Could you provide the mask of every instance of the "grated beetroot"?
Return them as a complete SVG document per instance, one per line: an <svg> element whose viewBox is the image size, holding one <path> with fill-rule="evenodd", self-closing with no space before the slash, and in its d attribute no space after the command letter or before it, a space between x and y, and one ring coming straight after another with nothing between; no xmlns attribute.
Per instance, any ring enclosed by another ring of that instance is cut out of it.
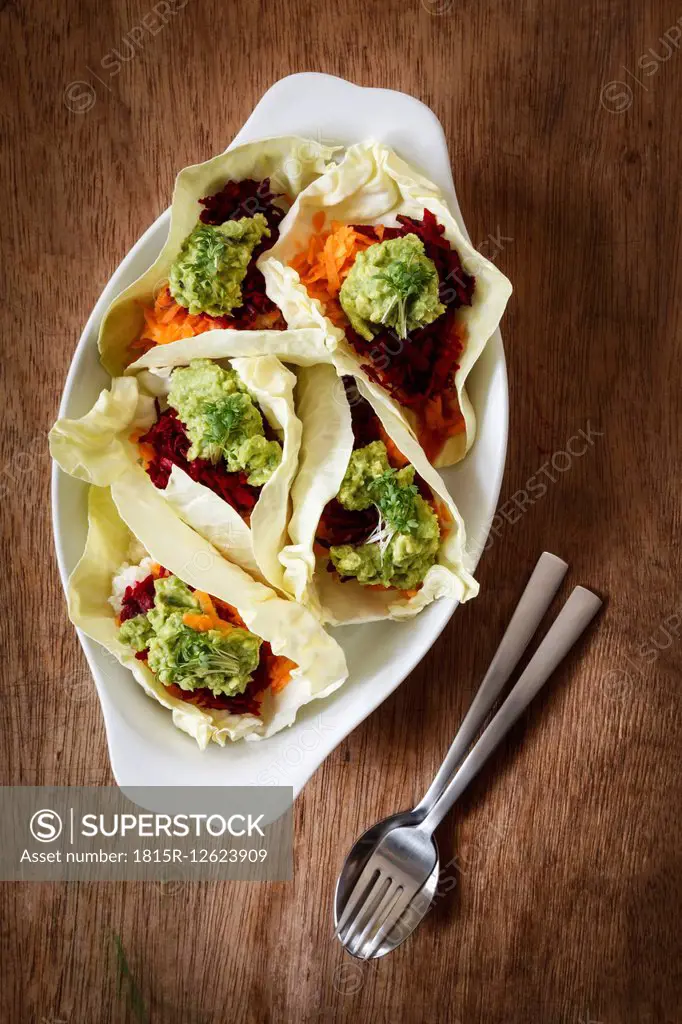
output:
<svg viewBox="0 0 682 1024"><path fill-rule="evenodd" d="M403 405L418 405L452 387L463 345L455 314L462 305L471 305L476 279L464 270L459 255L443 236L444 228L426 208L421 222L399 214L400 227L384 227L383 241L412 233L417 234L424 244L426 255L435 263L440 281L439 292L440 301L446 306L446 312L433 323L414 331L404 340L391 330L383 329L369 342L350 328L346 328L346 337L361 357L370 361L362 366L370 378L385 389ZM375 228L367 225L353 225L354 229L367 237L379 241Z"/></svg>
<svg viewBox="0 0 682 1024"><path fill-rule="evenodd" d="M265 278L255 262L256 257L252 257L242 284L242 305L233 310L227 321L227 326L233 329L251 329L259 318L270 315L272 320L266 324L261 323L256 325L259 329L285 330L287 325L277 306L266 294L265 283Z"/></svg>
<svg viewBox="0 0 682 1024"><path fill-rule="evenodd" d="M379 511L374 505L365 510L347 510L337 499L333 499L326 504L320 518L316 539L320 546L324 548L346 544L357 546L366 542L379 523Z"/></svg>
<svg viewBox="0 0 682 1024"><path fill-rule="evenodd" d="M463 268L459 254L450 244L444 236L444 226L439 224L431 211L425 209L421 222L399 214L397 218L401 225L401 229L385 229L393 237L403 236L410 233L416 234L424 244L426 254L435 264L438 271L440 300L449 308L458 308L463 305L471 305L475 286L475 278L467 273Z"/></svg>
<svg viewBox="0 0 682 1024"><path fill-rule="evenodd" d="M124 593L119 619L121 623L138 615L146 613L153 607L155 599L155 592L154 583L155 579L171 575L164 567L157 576L150 574L142 580L133 585L127 587Z"/></svg>
<svg viewBox="0 0 682 1024"><path fill-rule="evenodd" d="M382 440L382 432L381 423L369 402L360 393L353 376L344 376L342 379L351 414L351 421L354 438L353 449L362 448L374 441Z"/></svg>
<svg viewBox="0 0 682 1024"><path fill-rule="evenodd" d="M139 443L151 445L155 456L147 463L146 470L155 486L160 489L166 489L173 465L183 469L194 480L204 485L228 503L244 518L249 517L258 499L261 488L248 484L246 472L230 473L222 459L216 464L204 459L187 460L187 456L191 443L184 426L174 409L170 408L161 413L157 400L157 420L147 432L139 438Z"/></svg>
<svg viewBox="0 0 682 1024"><path fill-rule="evenodd" d="M450 309L433 323L415 331L406 339L401 339L387 331L382 331L371 343L346 331L346 336L358 353L372 359L372 363L362 365L368 376L402 404L408 406L419 406L426 400L437 396L453 386L459 358L463 349L462 338L456 319L455 310Z"/></svg>
<svg viewBox="0 0 682 1024"><path fill-rule="evenodd" d="M327 503L321 515L316 536L317 543L324 548L345 544L356 546L366 542L379 523L379 511L374 505L365 510L348 510L335 498ZM358 449L378 440L385 441L385 434L380 420L370 403L360 394L353 378L345 375L343 381L345 392L349 402L354 440L353 448ZM414 480L422 497L432 503L433 497L431 490L423 479L416 472ZM334 564L330 562L327 567L328 571L335 572Z"/></svg>
<svg viewBox="0 0 682 1024"><path fill-rule="evenodd" d="M201 222L213 225L221 224L229 220L262 213L266 218L271 235L263 239L253 252L242 287L242 305L231 313L227 326L235 329L249 329L257 317L278 312L278 308L266 294L264 277L255 264L262 253L273 246L279 236L279 226L286 212L275 203L282 195L271 190L270 179L266 178L261 181L246 179L240 182L228 181L223 188L212 196L207 196L199 200L204 209L200 216ZM272 322L270 329L286 329L286 324L281 316Z"/></svg>
<svg viewBox="0 0 682 1024"><path fill-rule="evenodd" d="M122 623L140 614L144 614L153 607L155 598L154 577L151 573L144 579L131 586L127 587L124 593L121 610L119 618Z"/></svg>
<svg viewBox="0 0 682 1024"><path fill-rule="evenodd" d="M348 510L335 497L325 505L319 522L316 539L320 546L324 548L345 544L359 545L367 540L378 524L379 516L377 508L373 506L366 510ZM345 375L342 379L349 405L354 439L353 448L357 449L381 439L381 424L372 407L360 393L353 377Z"/></svg>
<svg viewBox="0 0 682 1024"><path fill-rule="evenodd" d="M279 226L285 214L284 210L275 202L283 196L271 190L269 177L260 181L246 179L242 181L228 181L221 190L212 195L201 198L199 202L204 208L200 216L201 223L218 225L232 219L239 219L243 217L252 217L257 213L262 213L265 217L272 235L267 241L268 247L276 241L279 235Z"/></svg>

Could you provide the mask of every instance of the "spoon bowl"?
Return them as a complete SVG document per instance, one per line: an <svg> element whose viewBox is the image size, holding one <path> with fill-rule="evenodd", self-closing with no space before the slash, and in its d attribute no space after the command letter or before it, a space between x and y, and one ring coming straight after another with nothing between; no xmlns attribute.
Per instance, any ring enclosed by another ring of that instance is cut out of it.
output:
<svg viewBox="0 0 682 1024"><path fill-rule="evenodd" d="M337 881L334 902L334 925L336 930L344 907L363 869L380 840L390 831L401 826L418 824L424 816L412 810L395 813L375 823L360 836L350 851ZM423 919L429 910L437 890L439 875L439 856L435 837L432 841L436 851L436 860L435 865L423 886L411 903L408 909L376 950L374 957L383 957L405 941ZM346 950L353 955L350 949Z"/></svg>

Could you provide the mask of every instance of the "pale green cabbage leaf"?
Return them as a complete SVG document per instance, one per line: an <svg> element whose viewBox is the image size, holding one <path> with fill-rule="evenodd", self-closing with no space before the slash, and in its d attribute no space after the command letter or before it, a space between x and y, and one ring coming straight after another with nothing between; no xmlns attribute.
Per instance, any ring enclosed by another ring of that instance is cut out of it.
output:
<svg viewBox="0 0 682 1024"><path fill-rule="evenodd" d="M227 740L260 740L294 723L298 709L312 700L324 698L341 686L348 673L343 652L310 612L297 603L281 597L223 558L213 547L181 521L154 488L142 494L129 474L123 474L110 488L90 487L88 507L89 527L85 549L68 582L67 593L70 617L77 627L108 650L123 665L129 669L147 694L172 712L173 725L192 736L203 750L212 741L224 747ZM287 686L277 694L266 690L260 717L199 708L173 697L143 662L118 640L118 628L111 603L112 578L129 558L133 548L139 560L141 549L189 585L213 595L236 608L250 630L270 643L274 653L291 659L297 665Z"/></svg>
<svg viewBox="0 0 682 1024"><path fill-rule="evenodd" d="M464 523L439 473L433 468L404 418L387 396L361 373L355 378L359 392L372 406L387 434L427 484L446 512L450 522L439 549L437 561L428 571L418 592L409 598L396 591L371 589L351 580L340 582L336 574L327 572L314 553L314 542L320 517L327 502L337 496L353 447L353 435L350 410L343 383L333 367L321 365L300 370L297 391L297 410L303 429L299 470L291 491L293 510L289 525L290 544L283 549L279 557L285 567L285 582L296 599L308 607L325 622L336 624L358 623L387 618L404 619L412 617L437 598L446 597L463 602L477 595L479 588L469 569L473 561L466 548ZM341 360L339 370L349 374L351 362L346 356L347 365Z"/></svg>
<svg viewBox="0 0 682 1024"><path fill-rule="evenodd" d="M344 332L327 318L319 301L310 297L297 272L287 264L307 243L313 231L313 218L320 210L326 214L326 222L358 223L396 225L398 213L420 220L426 207L445 228L445 237L459 253L464 269L476 277L472 307L461 307L458 317L465 330L466 343L455 378L455 384L466 430L449 439L435 463L442 467L460 461L473 444L476 428L475 414L465 388L466 379L488 340L497 328L512 290L509 280L466 239L439 189L382 143L364 142L348 148L340 164L333 164L299 196L281 225L280 236L275 245L260 257L259 266L265 277L268 295L277 304L291 328L319 328L324 329L333 360L337 365L344 355L358 368L360 359L345 339Z"/></svg>
<svg viewBox="0 0 682 1024"><path fill-rule="evenodd" d="M272 191L283 194L289 199L293 199L324 171L337 147L327 147L315 141L296 137L277 137L238 146L205 162L187 167L178 174L173 195L169 233L164 247L152 266L113 301L104 315L99 334L99 348L104 366L114 377L121 373L129 361L128 350L131 343L139 334L144 322L142 307L153 303L155 295L167 282L171 265L179 254L182 243L197 224L202 208L198 199L217 192L230 180L240 181L249 178L259 181L269 177Z"/></svg>
<svg viewBox="0 0 682 1024"><path fill-rule="evenodd" d="M65 472L98 486L109 486L123 475L132 474L141 490L152 489L182 519L228 558L258 578L280 589L285 589L284 571L278 555L286 541L290 489L297 469L301 432L301 425L294 408L295 376L274 355L230 358L233 336L252 332L211 332L196 337L197 346L191 350L191 358L205 358L208 350L228 360L256 399L262 412L283 441L282 461L262 488L251 516L250 528L228 503L175 465L172 469L167 487L157 491L146 473L138 466L138 447L129 440L133 431L149 427L155 421L154 396L167 393L171 371L177 362L140 373L114 379L110 389L102 392L92 410L80 419L60 419L52 429L49 437L51 454ZM222 348L205 341L214 333L222 335ZM162 352L174 346L161 346Z"/></svg>

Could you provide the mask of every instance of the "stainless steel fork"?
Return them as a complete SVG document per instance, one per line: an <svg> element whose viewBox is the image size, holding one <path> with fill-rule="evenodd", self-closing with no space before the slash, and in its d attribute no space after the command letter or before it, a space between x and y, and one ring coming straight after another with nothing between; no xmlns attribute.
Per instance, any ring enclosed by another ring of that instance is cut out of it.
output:
<svg viewBox="0 0 682 1024"><path fill-rule="evenodd" d="M399 921L433 870L437 861L437 850L432 837L435 829L585 629L602 604L596 595L581 587L576 587L517 683L452 779L421 822L397 827L386 833L371 854L350 895L338 923L337 934L349 952L360 958L370 958Z"/></svg>

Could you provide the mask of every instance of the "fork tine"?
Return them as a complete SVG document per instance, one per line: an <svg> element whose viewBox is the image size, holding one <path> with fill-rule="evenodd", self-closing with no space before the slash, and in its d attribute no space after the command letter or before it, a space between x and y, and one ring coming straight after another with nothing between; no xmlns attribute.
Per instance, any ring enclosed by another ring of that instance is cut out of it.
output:
<svg viewBox="0 0 682 1024"><path fill-rule="evenodd" d="M370 959L380 947L385 939L396 926L416 894L411 890L402 889L397 899L392 905L380 926L359 955L364 959Z"/></svg>
<svg viewBox="0 0 682 1024"><path fill-rule="evenodd" d="M384 873L380 872L379 876L345 932L342 942L345 948L350 952L351 944L354 948L358 944L357 937L358 933L364 934L367 927L375 917L378 907L383 904L386 893L392 886L392 880Z"/></svg>
<svg viewBox="0 0 682 1024"><path fill-rule="evenodd" d="M335 931L338 938L342 941L341 933L355 916L362 905L367 899L381 877L381 873L378 867L370 861L364 868L354 886L344 907Z"/></svg>
<svg viewBox="0 0 682 1024"><path fill-rule="evenodd" d="M402 886L399 882L389 879L389 884L382 894L380 901L374 907L365 922L359 934L354 930L355 934L351 937L346 937L344 944L347 949L352 955L362 958L364 957L364 947L370 934L380 927L383 921L402 890ZM354 919L357 921L360 915Z"/></svg>

